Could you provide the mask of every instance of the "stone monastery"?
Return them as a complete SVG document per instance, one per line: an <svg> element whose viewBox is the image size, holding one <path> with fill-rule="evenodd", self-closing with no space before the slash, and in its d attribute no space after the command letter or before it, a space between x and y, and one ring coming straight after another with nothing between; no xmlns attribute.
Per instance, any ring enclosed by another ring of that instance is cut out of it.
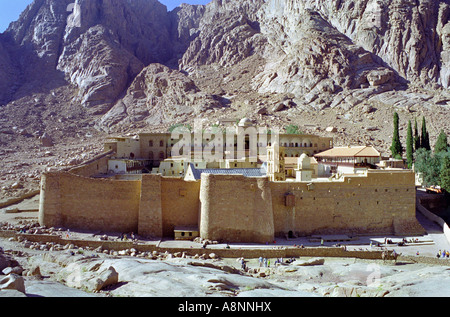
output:
<svg viewBox="0 0 450 317"><path fill-rule="evenodd" d="M45 226L108 232L133 232L147 238L161 238L192 239L196 237L226 242L241 242L264 243L271 242L278 236L289 237L331 234L358 235L421 235L425 231L416 221L415 174L410 169L383 167L380 153L371 147L334 147L332 138L300 134L278 134L274 140L245 136L241 141L218 132L214 138L227 150L213 161L194 159L198 151L211 147L210 134L205 137L189 134L188 155L172 155L177 142L172 133L146 133L131 137L116 137L107 140L103 154L68 171L48 172L42 175L39 220ZM235 129L247 129L252 127L250 120L242 119ZM254 142L259 150L254 152Z"/></svg>

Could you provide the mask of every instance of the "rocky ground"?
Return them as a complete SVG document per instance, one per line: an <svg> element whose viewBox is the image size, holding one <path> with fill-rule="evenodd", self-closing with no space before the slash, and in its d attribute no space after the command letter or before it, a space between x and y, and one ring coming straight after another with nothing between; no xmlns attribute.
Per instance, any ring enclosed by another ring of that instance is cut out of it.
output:
<svg viewBox="0 0 450 317"><path fill-rule="evenodd" d="M241 264L237 259L205 259L168 253L160 254L133 254L133 249L112 256L95 250L82 249L72 246L62 246L61 251L50 251L40 247L34 249L24 248L25 243L19 243L15 241L2 241L3 252L0 256L3 262L8 261L15 267L4 269L0 281L1 288L10 288L20 291L14 295L57 297L103 296L124 297L258 297L351 297L355 296L370 297L437 297L450 295L448 265L432 265L407 262L387 263L371 260L331 258L299 258L289 264L275 265L276 259L270 259L270 268L260 268L257 259L246 259L247 272L240 270ZM0 296L9 296L12 294L1 289ZM7 284L24 286L6 286Z"/></svg>
<svg viewBox="0 0 450 317"><path fill-rule="evenodd" d="M64 244L31 242L23 238L0 238L0 296L89 297L149 297L242 298L285 297L431 297L450 296L450 261L446 258L436 259L434 255L438 249L449 245L434 234L418 238L424 243L394 248L403 255L396 262L392 261L334 258L313 258L305 257L290 259L269 259L268 267L260 264L259 259L243 259L247 268L242 270L242 259L220 258L213 251L223 245L211 245L206 255L190 256L183 252L140 252L132 248L116 251L90 247L81 247L68 243ZM118 240L118 235L101 235L93 233L71 232L64 229L40 227L36 222L38 212L25 210L36 204L36 199L32 199L19 207L25 212L0 214L0 230L10 229L35 234L46 234L64 236L69 234L71 238L95 240ZM169 241L149 241L169 249L182 243L187 249L197 243ZM360 245L348 241L347 248L370 249L369 243L359 240ZM420 218L421 223L431 232L431 224ZM284 245L280 239L276 247ZM244 246L232 245L231 248ZM420 257L415 254L420 251Z"/></svg>

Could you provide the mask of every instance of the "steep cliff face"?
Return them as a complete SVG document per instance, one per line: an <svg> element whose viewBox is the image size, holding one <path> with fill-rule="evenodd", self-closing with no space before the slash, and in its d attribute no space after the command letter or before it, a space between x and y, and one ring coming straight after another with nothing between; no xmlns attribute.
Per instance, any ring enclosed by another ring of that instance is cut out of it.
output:
<svg viewBox="0 0 450 317"><path fill-rule="evenodd" d="M264 40L259 31L259 25L256 14L264 2L261 0L241 1L227 0L215 0L206 6L206 10L202 18L198 31L198 36L192 41L181 62L180 68L187 69L191 66L217 64L223 67L231 66L258 52L264 45Z"/></svg>
<svg viewBox="0 0 450 317"><path fill-rule="evenodd" d="M442 44L444 39L448 35L448 31L444 26L449 23L449 1L421 0L417 1L401 0L373 0L353 1L349 0L329 1L310 0L310 1L293 2L293 6L305 8L318 12L337 30L350 38L354 43L375 54L386 64L397 71L399 75L413 83L424 84L438 83L448 88L448 79L441 75L440 70L445 62L445 56L448 48L444 48Z"/></svg>
<svg viewBox="0 0 450 317"><path fill-rule="evenodd" d="M172 19L164 6L155 0L138 0L130 2L115 0L79 0L74 7L72 1L36 0L24 11L19 20L11 25L4 35L5 39L13 43L14 58L19 64L18 73L22 76L21 87L42 86L43 75L47 79L63 78L78 88L78 96L73 101L78 102L95 114L107 111L142 69L148 64L157 62L168 63L174 56L171 33Z"/></svg>
<svg viewBox="0 0 450 317"><path fill-rule="evenodd" d="M280 100L290 100L287 108L316 109L337 108L347 110L374 98L390 102L387 92L406 90L410 87L420 87L446 95L438 100L445 103L450 79L450 0L358 0L304 0L213 0L206 6L183 5L170 12L156 0L77 0L74 7L72 0L35 0L0 38L0 102L4 103L37 93L46 94L58 87L71 87L71 101L67 108L82 106L90 115L99 115L98 127L110 129L118 124L127 125L131 122L166 123L183 119L185 115L200 114L204 110L230 107L242 103L272 106ZM164 113L168 108L173 115Z"/></svg>
<svg viewBox="0 0 450 317"><path fill-rule="evenodd" d="M1 35L0 36L0 70L1 68L0 75L0 104L5 104L11 100L15 87L18 83L18 73L16 68L14 65L9 52L6 48L4 44L2 44Z"/></svg>
<svg viewBox="0 0 450 317"><path fill-rule="evenodd" d="M268 2L261 14L262 33L267 37L270 47L270 53L265 55L267 62L264 71L257 76L254 87L263 93L268 92L289 93L308 103L320 101L317 105L322 108L330 106L338 93L349 90L362 89L366 98L370 95L384 90L393 88L400 80L394 71L384 65L371 53L356 45L346 36L340 32L324 19L320 13L307 8L297 6L298 2L290 2L275 0Z"/></svg>

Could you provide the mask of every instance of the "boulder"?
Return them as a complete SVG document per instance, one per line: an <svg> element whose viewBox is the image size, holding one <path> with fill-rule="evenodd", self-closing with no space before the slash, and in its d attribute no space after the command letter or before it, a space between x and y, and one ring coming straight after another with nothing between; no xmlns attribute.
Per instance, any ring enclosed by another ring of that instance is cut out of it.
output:
<svg viewBox="0 0 450 317"><path fill-rule="evenodd" d="M257 114L259 115L263 115L267 114L267 108L265 107L261 107L263 108L258 109Z"/></svg>
<svg viewBox="0 0 450 317"><path fill-rule="evenodd" d="M12 290L16 290L25 293L25 285L23 277L22 277L18 275L13 273L6 276L4 276L0 277L0 290L7 289Z"/></svg>
<svg viewBox="0 0 450 317"><path fill-rule="evenodd" d="M74 263L65 268L65 269L62 273L61 277L65 282L67 286L81 289L92 292L97 292L103 289L108 286L118 283L118 274L114 267L110 266L106 269L102 269L101 263L93 263L90 268L80 266L76 263ZM65 273L69 273L67 277L63 277Z"/></svg>
<svg viewBox="0 0 450 317"><path fill-rule="evenodd" d="M280 103L276 105L272 108L273 113L274 112L278 112L283 110L287 107L286 106L284 103Z"/></svg>
<svg viewBox="0 0 450 317"><path fill-rule="evenodd" d="M41 268L37 265L35 265L33 266L25 272L25 275L28 276L32 276L40 278L42 277L40 269Z"/></svg>
<svg viewBox="0 0 450 317"><path fill-rule="evenodd" d="M54 143L52 138L46 133L44 133L40 138L41 145L45 147L50 147L54 146Z"/></svg>
<svg viewBox="0 0 450 317"><path fill-rule="evenodd" d="M323 258L312 258L314 259L304 260L297 260L293 262L292 261L292 265L297 266L308 266L323 265L325 261Z"/></svg>
<svg viewBox="0 0 450 317"><path fill-rule="evenodd" d="M0 271L2 271L7 268L9 267L13 267L20 266L18 262L7 255L0 253Z"/></svg>
<svg viewBox="0 0 450 317"><path fill-rule="evenodd" d="M13 267L8 267L1 271L5 275L14 274L18 275L22 275L22 274L24 270L21 266L17 266Z"/></svg>
<svg viewBox="0 0 450 317"><path fill-rule="evenodd" d="M99 291L111 285L117 284L118 282L119 275L115 269L111 265L107 270L103 271L100 275L94 278L88 280L85 285L89 290L94 291Z"/></svg>
<svg viewBox="0 0 450 317"><path fill-rule="evenodd" d="M384 84L388 82L393 78L394 74L391 70L387 69L383 69L381 70L374 70L370 72L367 76L367 80L371 86L378 86Z"/></svg>

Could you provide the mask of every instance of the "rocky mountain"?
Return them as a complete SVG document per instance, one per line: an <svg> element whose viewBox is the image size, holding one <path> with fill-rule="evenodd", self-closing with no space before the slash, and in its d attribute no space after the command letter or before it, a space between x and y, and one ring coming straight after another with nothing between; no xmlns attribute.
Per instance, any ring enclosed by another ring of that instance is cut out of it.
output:
<svg viewBox="0 0 450 317"><path fill-rule="evenodd" d="M20 148L27 152L36 144L36 138L45 133L52 136L56 146L74 141L73 145L97 143L108 133L133 133L137 131L166 131L171 124L202 118L209 124L225 119L232 120L248 117L260 125L283 128L288 124L297 124L303 132L329 135L324 128L334 126L336 144L373 144L387 156L391 139L393 111L401 111L401 137L405 138L407 121L423 116L427 117L432 145L441 128L450 133L449 107L450 101L450 0L304 0L213 0L207 5L183 5L170 12L156 0L35 0L0 37L0 141L5 150L1 155ZM82 138L87 135L102 137L97 140Z"/></svg>
<svg viewBox="0 0 450 317"><path fill-rule="evenodd" d="M72 0L35 0L2 36L0 41L1 89L0 100L5 103L33 93L51 90L56 86L68 85L76 91L72 106L82 106L95 115L110 113L100 122L120 122L125 113L117 111L133 91L134 80L141 81L149 71L146 67L157 68L156 62L174 70L181 70L189 79L179 75L177 80L198 82L198 89L210 95L204 98L219 100L226 96L252 92L254 99L275 94L286 95L295 103L321 109L340 105L347 108L380 93L410 86L429 87L437 90L449 87L450 1L364 0L357 1L231 0L215 0L205 6L183 5L171 12L156 0L77 0L73 6ZM161 105L157 98L146 98L147 114L129 104L130 113L141 112L124 122L149 119L151 123L158 121L151 117L151 109ZM249 80L235 91L230 89L239 78L228 75L237 69L246 71ZM173 84L165 94L187 94L182 85ZM169 116L158 123L165 123L174 118ZM208 74L205 66L216 74ZM163 72L169 77L172 72ZM181 117L185 110L180 110Z"/></svg>

